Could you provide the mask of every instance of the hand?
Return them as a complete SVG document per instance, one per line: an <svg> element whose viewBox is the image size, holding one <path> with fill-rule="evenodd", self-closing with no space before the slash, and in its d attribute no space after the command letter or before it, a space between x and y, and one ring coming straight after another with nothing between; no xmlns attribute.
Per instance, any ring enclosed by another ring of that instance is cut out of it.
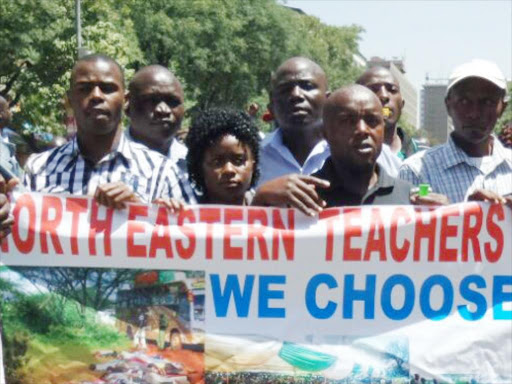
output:
<svg viewBox="0 0 512 384"><path fill-rule="evenodd" d="M176 214L185 209L186 205L183 201L173 198L169 198L165 199L163 198L159 198L155 200L154 199L153 204L155 204L165 206L171 213Z"/></svg>
<svg viewBox="0 0 512 384"><path fill-rule="evenodd" d="M4 194L0 194L0 245L3 239L8 236L11 231L11 228L14 223L14 219L10 212L10 205L6 195Z"/></svg>
<svg viewBox="0 0 512 384"><path fill-rule="evenodd" d="M487 202L495 204L505 204L509 205L509 204L512 199L505 198L491 191L483 189L477 189L468 197L468 201L476 201Z"/></svg>
<svg viewBox="0 0 512 384"><path fill-rule="evenodd" d="M412 205L421 205L434 206L449 205L450 203L448 197L442 194L434 193L430 193L426 196L421 196L417 193L413 193L410 197L410 201Z"/></svg>
<svg viewBox="0 0 512 384"><path fill-rule="evenodd" d="M7 183L1 174L0 175L0 193L5 194L10 193L19 182L20 181L16 178L11 178Z"/></svg>
<svg viewBox="0 0 512 384"><path fill-rule="evenodd" d="M141 202L139 198L135 195L134 191L128 186L122 182L113 182L115 183L110 183L99 186L97 188L94 195L94 199L100 204L106 206L110 208L119 209L124 209L127 205L124 203L131 202L136 203Z"/></svg>
<svg viewBox="0 0 512 384"><path fill-rule="evenodd" d="M316 188L328 188L331 184L327 181L311 176L293 174L271 180L260 186L257 190L251 205L270 206L290 206L298 209L308 216L314 216L321 212L327 203L321 199L317 193Z"/></svg>

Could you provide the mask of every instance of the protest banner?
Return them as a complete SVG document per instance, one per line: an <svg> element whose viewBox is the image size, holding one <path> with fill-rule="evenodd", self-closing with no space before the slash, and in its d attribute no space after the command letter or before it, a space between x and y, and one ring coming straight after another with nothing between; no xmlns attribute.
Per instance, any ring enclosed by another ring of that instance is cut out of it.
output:
<svg viewBox="0 0 512 384"><path fill-rule="evenodd" d="M415 374L427 383L512 383L512 209L499 205L468 203L435 208L407 206L351 207L327 209L317 218L306 217L296 210L253 207L191 206L176 215L162 207L133 204L120 211L106 209L87 197L23 194L18 196L13 211L16 222L8 239L1 246L0 290L3 297L4 357L6 370L18 375L20 383L260 383L408 383Z"/></svg>

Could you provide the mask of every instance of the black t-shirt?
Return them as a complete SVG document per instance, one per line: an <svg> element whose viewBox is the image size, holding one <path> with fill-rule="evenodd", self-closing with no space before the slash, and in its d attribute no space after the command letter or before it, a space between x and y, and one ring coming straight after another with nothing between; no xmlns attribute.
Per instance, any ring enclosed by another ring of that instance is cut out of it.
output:
<svg viewBox="0 0 512 384"><path fill-rule="evenodd" d="M381 167L377 163L376 168L378 175L377 183L367 191L363 198L344 188L345 183L349 183L349 180L341 180L337 175L330 156L325 162L323 167L319 171L311 175L329 181L331 185L328 189L317 188L317 192L322 199L326 201L328 207L368 205L410 205L410 193L412 185L405 181L392 177Z"/></svg>

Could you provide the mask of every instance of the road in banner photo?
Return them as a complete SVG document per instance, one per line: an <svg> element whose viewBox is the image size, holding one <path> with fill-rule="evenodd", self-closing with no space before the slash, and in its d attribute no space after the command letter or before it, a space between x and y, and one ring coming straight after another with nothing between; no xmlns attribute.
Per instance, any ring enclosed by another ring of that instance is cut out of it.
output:
<svg viewBox="0 0 512 384"><path fill-rule="evenodd" d="M189 271L80 268L12 267L2 266L0 270L0 288L2 310L4 362L8 382L24 384L87 384L91 383L186 384L204 383L204 316L205 294L204 271Z"/></svg>

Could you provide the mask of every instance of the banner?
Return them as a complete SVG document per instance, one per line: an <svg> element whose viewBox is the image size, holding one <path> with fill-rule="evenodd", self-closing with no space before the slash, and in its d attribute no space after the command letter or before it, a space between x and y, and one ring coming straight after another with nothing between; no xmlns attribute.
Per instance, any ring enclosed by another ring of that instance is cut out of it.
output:
<svg viewBox="0 0 512 384"><path fill-rule="evenodd" d="M0 291L2 298L5 376L20 383L380 383L512 383L512 209L499 205L468 203L435 208L407 206L369 206L326 209L318 218L306 217L296 210L253 207L193 206L173 215L161 206L131 205L118 212L98 205L88 197L24 194L17 197L13 212L16 223L1 249Z"/></svg>

